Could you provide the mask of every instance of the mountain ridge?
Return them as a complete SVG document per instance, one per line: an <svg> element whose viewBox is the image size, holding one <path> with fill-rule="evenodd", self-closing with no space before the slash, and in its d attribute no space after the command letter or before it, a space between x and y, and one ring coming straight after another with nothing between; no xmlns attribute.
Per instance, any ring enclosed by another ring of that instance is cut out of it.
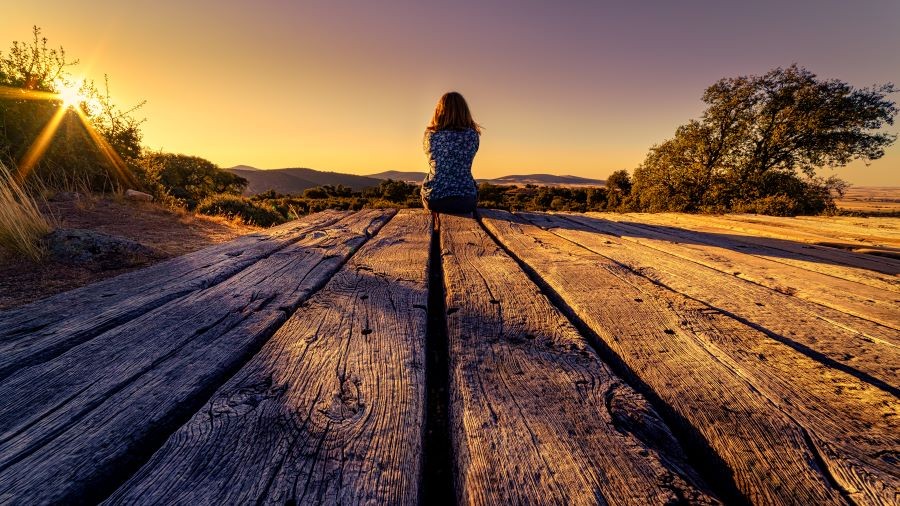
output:
<svg viewBox="0 0 900 506"><path fill-rule="evenodd" d="M299 167L275 169L260 169L245 164L222 169L245 178L249 183L244 195L252 195L271 190L284 194L298 194L309 188L325 185L343 185L358 191L368 187L376 186L382 181L390 179L419 184L426 177L426 172L393 170L364 175L358 175ZM540 186L605 186L605 180L587 178L578 176L537 173L538 174L516 174L493 178L475 178L479 182L503 185L519 185L534 184Z"/></svg>

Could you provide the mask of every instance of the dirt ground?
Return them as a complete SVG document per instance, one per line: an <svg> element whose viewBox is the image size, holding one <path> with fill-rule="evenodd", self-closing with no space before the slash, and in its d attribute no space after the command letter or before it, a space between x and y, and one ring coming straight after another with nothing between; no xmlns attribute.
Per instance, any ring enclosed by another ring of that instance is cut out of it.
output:
<svg viewBox="0 0 900 506"><path fill-rule="evenodd" d="M110 198L91 198L78 201L48 202L46 210L59 228L74 228L87 229L128 238L163 251L169 257L181 255L252 232L259 228L221 218L174 212L152 203L117 200ZM8 309L141 267L98 271L47 261L41 264L13 258L0 248L0 310Z"/></svg>

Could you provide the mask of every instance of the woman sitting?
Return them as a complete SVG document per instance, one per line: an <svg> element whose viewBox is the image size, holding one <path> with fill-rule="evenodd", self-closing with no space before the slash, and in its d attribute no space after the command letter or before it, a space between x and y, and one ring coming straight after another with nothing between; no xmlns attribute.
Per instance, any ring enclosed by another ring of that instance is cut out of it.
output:
<svg viewBox="0 0 900 506"><path fill-rule="evenodd" d="M431 123L426 129L423 143L430 167L429 172L422 184L421 193L424 206L433 213L437 224L437 213L462 214L474 212L477 204L477 184L472 175L471 168L473 159L479 147L479 137L482 129L473 119L465 99L458 92L450 92L443 95L437 104Z"/></svg>

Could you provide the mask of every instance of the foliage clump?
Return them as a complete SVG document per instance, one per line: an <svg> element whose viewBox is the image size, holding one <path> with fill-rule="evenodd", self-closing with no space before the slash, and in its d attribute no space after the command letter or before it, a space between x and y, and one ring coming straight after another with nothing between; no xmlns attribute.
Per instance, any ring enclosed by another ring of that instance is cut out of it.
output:
<svg viewBox="0 0 900 506"><path fill-rule="evenodd" d="M479 185L479 207L501 209L511 211L571 211L575 212L598 211L621 211L629 191L628 187L560 187L538 186L529 183L522 187L511 185L498 185L484 182Z"/></svg>
<svg viewBox="0 0 900 506"><path fill-rule="evenodd" d="M177 204L190 210L194 209L200 201L217 194L240 195L249 183L244 178L221 169L213 163L200 157L160 152L156 153L148 153L136 161L136 172L150 192L162 199L171 198Z"/></svg>
<svg viewBox="0 0 900 506"><path fill-rule="evenodd" d="M285 222L286 217L274 209L259 202L237 195L220 194L208 197L201 201L196 207L196 211L204 214L225 216L232 219L239 219L245 223L265 227Z"/></svg>
<svg viewBox="0 0 900 506"><path fill-rule="evenodd" d="M122 110L110 98L108 77L104 79L103 89L98 88L93 81L78 82L70 71L79 61L70 59L64 49L50 47L38 27L33 27L33 38L27 42L15 41L7 52L0 51L0 87L19 92L0 94L0 160L10 167L16 167L54 116L64 105L61 100L47 98L69 87L78 86L82 101L77 106L93 128L127 164L141 155L141 125L143 120L135 117L135 113L144 103ZM48 148L32 171L34 178L51 187L69 187L75 182L84 183L93 190L106 191L133 182L111 163L74 110L70 109L65 112Z"/></svg>

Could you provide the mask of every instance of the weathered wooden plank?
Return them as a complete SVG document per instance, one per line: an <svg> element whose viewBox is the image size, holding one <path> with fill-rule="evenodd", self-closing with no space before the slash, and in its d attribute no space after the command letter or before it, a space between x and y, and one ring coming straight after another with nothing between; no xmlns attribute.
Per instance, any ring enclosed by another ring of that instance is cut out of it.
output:
<svg viewBox="0 0 900 506"><path fill-rule="evenodd" d="M775 223L763 215L746 215L731 214L709 216L715 222L724 227L740 230L757 235L763 235L771 237L811 243L828 242L840 242L842 239L821 229L814 230L796 226L787 226L782 223ZM861 245L876 246L876 243L856 240Z"/></svg>
<svg viewBox="0 0 900 506"><path fill-rule="evenodd" d="M729 340L716 328L728 319L708 306L665 288L612 261L506 213L485 210L483 222L502 243L540 276L641 382L654 392L698 438L698 444L705 444L727 468L737 489L753 504L843 504L845 498L817 462L823 455L809 439L809 432L778 404L788 404L790 399L774 401L752 382L734 360L723 360L723 353L716 351L710 340Z"/></svg>
<svg viewBox="0 0 900 506"><path fill-rule="evenodd" d="M518 265L497 246L473 219L444 215L440 227L446 294L450 363L451 424L456 457L458 501L463 504L655 504L682 502L705 504L718 502L707 493L687 464L680 445L647 401L612 373L583 338L520 269Z"/></svg>
<svg viewBox="0 0 900 506"><path fill-rule="evenodd" d="M0 312L0 380L19 369L46 361L83 342L171 301L211 287L233 276L254 263L284 248L321 228L336 222L348 213L324 212L277 227L245 236L146 268L128 273L71 291L6 312Z"/></svg>
<svg viewBox="0 0 900 506"><path fill-rule="evenodd" d="M633 241L628 230L609 220L576 215L551 215L540 213L522 213L527 220L573 242L626 266L657 282L716 308L723 310L745 322L764 329L812 357L843 370L896 395L900 395L900 348L890 342L900 342L900 332L868 322L835 310L775 291L728 274L667 253L668 242L647 239L640 242Z"/></svg>
<svg viewBox="0 0 900 506"><path fill-rule="evenodd" d="M71 349L52 360L19 371L0 382L0 456L0 495L20 503L90 501L104 496L113 486L124 481L137 465L202 404L221 382L242 365L310 294L322 286L342 264L392 213L381 211L362 211L309 235L258 262L222 283L166 304Z"/></svg>
<svg viewBox="0 0 900 506"><path fill-rule="evenodd" d="M818 245L784 233L774 237L770 234L763 233L722 220L714 216L664 213L658 214L631 213L620 215L609 213L608 219L657 226L667 226L715 235L714 239L735 241L743 248L765 248L756 253L777 261L819 272L872 285L879 288L886 288L900 291L900 280L896 279L900 271L900 264L897 260L858 253ZM600 216L597 212L588 215Z"/></svg>
<svg viewBox="0 0 900 506"><path fill-rule="evenodd" d="M727 237L682 229L662 228L619 221L618 217L611 217L611 221L618 221L622 227L629 227L633 240L644 243L651 239L667 240L669 244L665 251L773 289L811 301L898 330L900 326L900 319L897 309L900 298L896 292L877 288L861 283L791 266L763 256L747 253L747 248L741 248Z"/></svg>
<svg viewBox="0 0 900 506"><path fill-rule="evenodd" d="M749 214L730 214L721 216L728 220L751 224L761 224L775 227L789 231L798 231L816 236L823 236L839 241L843 241L858 247L866 245L876 247L895 248L900 246L900 234L891 228L871 228L854 225L842 220L837 220L832 217L785 217Z"/></svg>
<svg viewBox="0 0 900 506"><path fill-rule="evenodd" d="M712 235L717 239L732 241L743 251L765 257L772 260L821 273L870 285L878 288L900 291L900 262L889 258L880 257L794 240L755 235L748 231L736 230L705 216L674 214L642 214L630 213L609 217L614 221L622 221L653 226L674 227L673 233L685 230Z"/></svg>
<svg viewBox="0 0 900 506"><path fill-rule="evenodd" d="M878 238L886 237L900 239L900 218L884 216L873 216L869 217L861 216L798 216L792 219L794 221L807 223L811 226L817 227L823 224L827 224L831 226L848 228L859 234L868 235L872 235ZM792 220L789 218L783 218L786 220Z"/></svg>
<svg viewBox="0 0 900 506"><path fill-rule="evenodd" d="M206 504L367 504L415 504L418 497L425 400L424 345L426 318L430 216L420 211L401 211L338 272L332 279L281 327L257 355L211 397L210 401L179 429L142 469L111 497L107 503Z"/></svg>
<svg viewBox="0 0 900 506"><path fill-rule="evenodd" d="M709 341L704 345L723 362L733 361L735 368L805 429L831 473L855 502L862 504L895 504L900 490L900 471L894 451L900 447L900 408L896 370L900 363L895 347L847 337L842 344L840 334L809 321L793 310L789 298L754 299L742 297L740 286L723 278L718 284L720 294L715 296L715 282L697 297L695 285L704 283L704 277L695 271L706 269L696 264L693 268L687 263L670 265L671 273L651 266L665 265L667 255L660 251L635 261L640 245L634 244L618 248L605 245L597 234L555 229L556 233L576 239L578 244L624 264L643 275L674 289L685 288L690 296L700 300L710 297L738 312L751 313L744 321L758 328L761 321L790 328L792 336L808 339L814 348L824 346L838 359L841 353L862 355L875 362L887 357L884 373L895 370L884 382L874 382L850 369L835 367L836 363L792 346L789 350L763 335L728 318L710 319L703 334ZM767 305L776 305L780 310L767 315L759 311ZM594 223L598 221L586 217L580 221ZM766 301L763 307L758 306L760 300ZM872 390L872 383L882 390Z"/></svg>

